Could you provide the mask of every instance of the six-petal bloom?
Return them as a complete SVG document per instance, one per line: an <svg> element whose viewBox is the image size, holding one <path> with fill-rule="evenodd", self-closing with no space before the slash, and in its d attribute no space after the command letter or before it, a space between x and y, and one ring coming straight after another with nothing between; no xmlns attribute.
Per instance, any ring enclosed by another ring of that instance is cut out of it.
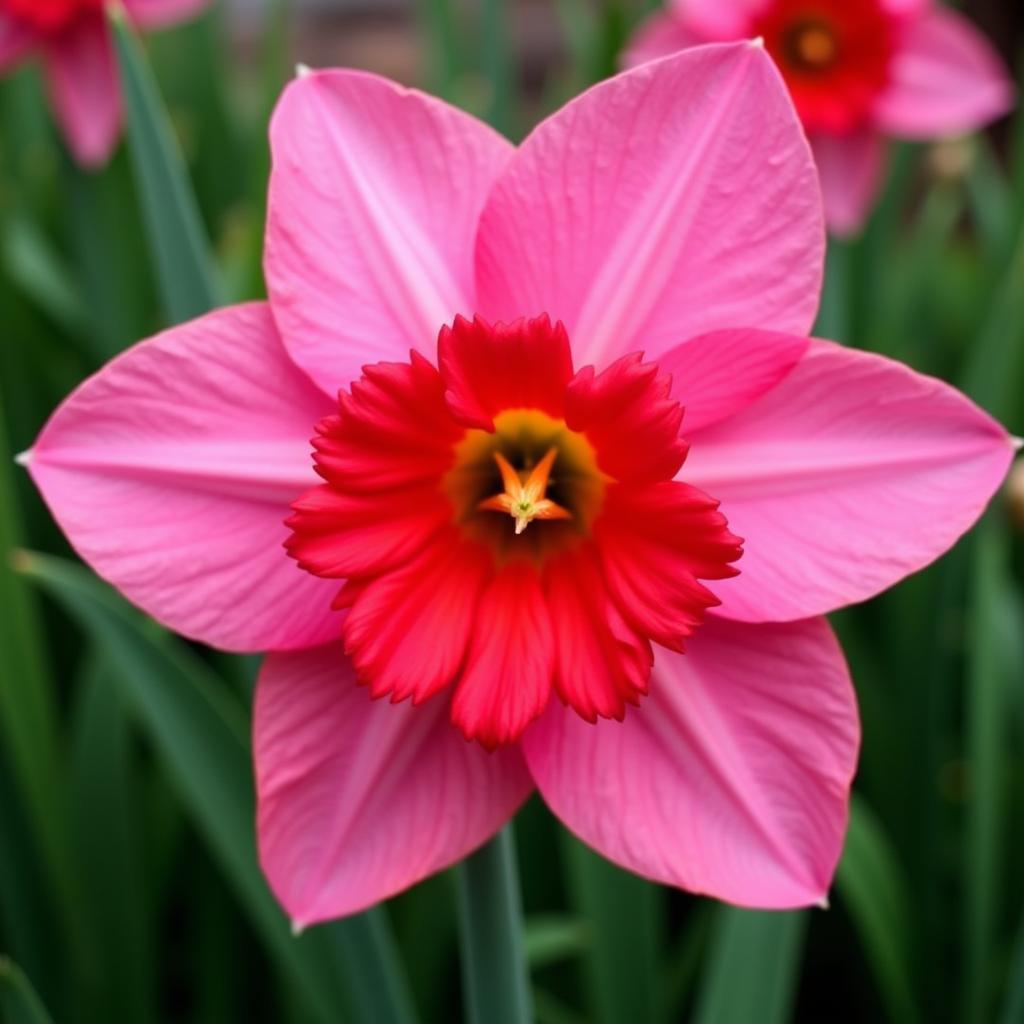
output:
<svg viewBox="0 0 1024 1024"><path fill-rule="evenodd" d="M0 0L0 74L27 56L38 53L43 59L53 108L73 155L84 167L105 164L116 143L122 123L121 91L111 37L104 10L108 0ZM122 0L127 16L142 29L157 28L183 20L206 6L210 0Z"/></svg>
<svg viewBox="0 0 1024 1024"><path fill-rule="evenodd" d="M587 92L537 128L518 149L469 116L427 96L361 72L313 72L290 84L274 116L266 270L270 302L223 310L137 345L79 388L52 417L26 461L66 535L98 572L169 627L227 650L269 650L258 683L254 725L261 861L275 893L299 925L357 911L456 861L500 829L535 786L565 825L611 859L647 877L755 907L797 907L823 899L841 848L859 739L855 699L841 652L823 614L877 592L943 553L976 519L1006 474L1013 448L1001 427L948 386L877 357L808 338L821 286L825 227L813 161L782 80L762 48L747 43L703 47L634 69Z"/></svg>
<svg viewBox="0 0 1024 1024"><path fill-rule="evenodd" d="M708 42L761 37L782 72L811 142L819 166L829 228L839 235L854 233L862 226L879 189L885 165L885 137L922 141L974 131L1007 112L1013 104L1014 89L993 48L965 17L929 0L666 0L668 8L645 21L627 47L625 61L628 66Z"/></svg>

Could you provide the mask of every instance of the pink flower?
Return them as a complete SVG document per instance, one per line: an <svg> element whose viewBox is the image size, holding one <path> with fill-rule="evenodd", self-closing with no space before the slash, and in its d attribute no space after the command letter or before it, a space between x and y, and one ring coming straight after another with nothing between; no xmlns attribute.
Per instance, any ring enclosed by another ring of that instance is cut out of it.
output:
<svg viewBox="0 0 1024 1024"><path fill-rule="evenodd" d="M951 388L881 358L807 338L821 287L824 234L814 166L783 84L763 49L744 44L705 47L636 69L590 90L543 124L517 149L465 113L366 73L314 72L290 84L274 116L266 270L271 302L223 310L136 346L79 388L52 417L26 461L66 535L98 572L170 628L228 650L270 650L257 685L255 739L261 859L275 893L299 925L355 912L458 860L501 827L535 786L566 825L612 860L650 878L756 907L793 907L819 901L827 891L842 844L859 736L854 693L825 612L872 595L935 558L974 522L1005 475L1013 453L1005 431Z"/></svg>
<svg viewBox="0 0 1024 1024"><path fill-rule="evenodd" d="M1007 112L1013 105L1014 89L990 43L960 14L927 0L669 0L668 11L653 15L635 34L624 57L627 67L707 42L761 37L782 72L812 145L821 177L829 228L840 236L859 231L880 188L885 165L885 137L926 140L977 130Z"/></svg>
<svg viewBox="0 0 1024 1024"><path fill-rule="evenodd" d="M29 54L39 53L43 60L53 107L72 153L82 166L100 166L107 161L120 133L122 118L121 92L112 41L104 11L106 0L0 0L0 73L4 73ZM210 0L122 0L128 16L142 28L149 29L177 22L202 9Z"/></svg>

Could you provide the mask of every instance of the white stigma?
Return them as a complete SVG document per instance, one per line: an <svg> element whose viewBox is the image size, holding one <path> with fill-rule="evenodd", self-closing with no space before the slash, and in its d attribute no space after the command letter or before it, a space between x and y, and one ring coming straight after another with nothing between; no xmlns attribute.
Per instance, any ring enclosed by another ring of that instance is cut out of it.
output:
<svg viewBox="0 0 1024 1024"><path fill-rule="evenodd" d="M17 454L14 458L14 462L21 467L27 468L31 462L32 454L32 450L30 449Z"/></svg>

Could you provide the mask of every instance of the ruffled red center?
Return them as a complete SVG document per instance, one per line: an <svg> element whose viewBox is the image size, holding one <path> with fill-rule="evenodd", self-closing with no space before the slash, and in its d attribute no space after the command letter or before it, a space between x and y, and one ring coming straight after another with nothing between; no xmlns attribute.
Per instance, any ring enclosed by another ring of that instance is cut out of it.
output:
<svg viewBox="0 0 1024 1024"><path fill-rule="evenodd" d="M767 48L780 68L807 130L849 134L867 120L876 99L887 83L898 23L876 0L774 0L754 24L752 33L763 37Z"/></svg>
<svg viewBox="0 0 1024 1024"><path fill-rule="evenodd" d="M46 33L58 32L67 27L81 16L88 13L98 14L103 9L105 0L0 0L0 11L5 11L33 29Z"/></svg>
<svg viewBox="0 0 1024 1024"><path fill-rule="evenodd" d="M688 451L679 434L683 411L670 395L670 379L638 355L627 356L597 375L590 366L575 374L565 328L543 317L507 325L460 319L439 334L439 368L414 352L409 363L371 365L339 400L339 413L319 423L314 441L316 469L325 482L295 502L288 551L312 574L346 580L335 605L348 610L342 629L347 652L374 696L419 703L453 684L452 719L465 735L491 747L514 740L546 706L553 690L586 719L618 718L647 691L653 641L679 651L717 599L700 581L733 577L742 542L730 533L714 499L676 479Z"/></svg>

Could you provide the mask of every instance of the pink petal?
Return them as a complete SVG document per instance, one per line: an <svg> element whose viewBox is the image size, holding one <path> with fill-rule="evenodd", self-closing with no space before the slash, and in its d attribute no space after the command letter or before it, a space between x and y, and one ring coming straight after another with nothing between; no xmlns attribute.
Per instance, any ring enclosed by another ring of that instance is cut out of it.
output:
<svg viewBox="0 0 1024 1024"><path fill-rule="evenodd" d="M234 650L298 647L323 642L341 632L340 616L329 611L338 583L314 578L301 571L283 550L289 503L314 482L308 437L329 403L289 362L275 332L267 305L251 305L222 310L135 346L77 389L52 416L29 456L29 471L62 529L85 561L135 603L173 630L216 646Z"/></svg>
<svg viewBox="0 0 1024 1024"><path fill-rule="evenodd" d="M317 473L328 482L301 495L292 505L294 513L286 523L294 531L285 546L304 570L323 577L340 578L377 574L406 563L433 541L434 534L451 525L455 509L441 492L439 483L455 462L455 446L466 433L451 421L444 399L444 387L436 367L414 352L411 363L375 364L364 368L364 375L339 396L339 413L319 422L314 442Z"/></svg>
<svg viewBox="0 0 1024 1024"><path fill-rule="evenodd" d="M184 21L197 15L209 6L212 0L123 0L126 9L134 22L144 29L162 28Z"/></svg>
<svg viewBox="0 0 1024 1024"><path fill-rule="evenodd" d="M495 577L481 597L477 610L475 627L464 670L452 701L452 720L468 739L475 739L489 749L515 741L530 722L541 714L550 699L554 669L554 642L551 622L538 575L532 564L524 560L511 560Z"/></svg>
<svg viewBox="0 0 1024 1024"><path fill-rule="evenodd" d="M688 436L704 427L733 415L779 384L796 366L806 351L808 340L793 335L753 330L731 330L711 333L692 340L669 351L659 359L660 370L672 376L672 396L684 406L683 433Z"/></svg>
<svg viewBox="0 0 1024 1024"><path fill-rule="evenodd" d="M744 43L697 48L633 69L591 89L540 126L524 143L495 187L482 219L477 265L482 314L501 320L545 312L567 325L577 363L603 365L626 353L643 349L651 359L693 336L737 324L805 334L814 319L821 281L824 239L820 194L810 152L780 76L762 47Z"/></svg>
<svg viewBox="0 0 1024 1024"><path fill-rule="evenodd" d="M609 484L601 514L594 526L594 536L601 554L605 583L623 617L640 634L677 651L704 620L707 609L719 603L713 592L698 580L723 580L735 576L737 569L730 564L740 558L742 541L731 533L715 499L676 480L638 488Z"/></svg>
<svg viewBox="0 0 1024 1024"><path fill-rule="evenodd" d="M118 139L122 122L122 106L120 84L110 34L102 16L81 18L72 28L45 41L45 65L48 84L55 112L74 157L84 167L99 167L108 160Z"/></svg>
<svg viewBox="0 0 1024 1024"><path fill-rule="evenodd" d="M573 375L572 357L569 342L562 324L552 324L548 317L491 326L477 316L472 322L457 316L452 328L444 327L438 339L439 364L446 388L446 402L453 417L461 424L490 431L494 429L494 416L506 410L520 408L539 409L556 418L563 418L566 386Z"/></svg>
<svg viewBox="0 0 1024 1024"><path fill-rule="evenodd" d="M16 20L0 12L0 70L5 72L24 57L29 49L38 41L32 32L25 28Z"/></svg>
<svg viewBox="0 0 1024 1024"><path fill-rule="evenodd" d="M659 10L643 21L628 41L622 60L622 66L628 68L675 53L706 41L688 28L680 17L670 12Z"/></svg>
<svg viewBox="0 0 1024 1024"><path fill-rule="evenodd" d="M1004 478L1013 454L1009 437L997 423L949 386L884 358L814 340L803 360L780 385L735 417L696 433L682 478L720 499L731 528L746 540L738 578L714 586L724 615L750 621L778 621L810 617L872 596L945 553L976 520Z"/></svg>
<svg viewBox="0 0 1024 1024"><path fill-rule="evenodd" d="M903 44L891 67L892 81L876 108L876 122L881 131L912 139L925 139L974 131L1006 113L1013 105L1014 89L998 55L985 37L962 14L937 6L907 24Z"/></svg>
<svg viewBox="0 0 1024 1024"><path fill-rule="evenodd" d="M461 669L487 578L493 571L493 556L488 548L464 540L450 526L448 535L436 538L405 565L375 578L350 584L340 600L349 610L343 630L346 653L350 656L360 679L368 682L373 697L389 695L395 703L411 697L417 705L454 681Z"/></svg>
<svg viewBox="0 0 1024 1024"><path fill-rule="evenodd" d="M619 359L597 376L592 367L585 367L573 378L566 395L565 421L572 430L584 433L596 452L599 466L608 476L632 484L670 479L677 473L686 456L687 445L679 436L683 413L681 406L670 395L671 379L661 372L658 364L644 363L638 352Z"/></svg>
<svg viewBox="0 0 1024 1024"><path fill-rule="evenodd" d="M746 906L779 909L815 904L826 896L843 843L849 790L856 763L859 731L855 697L841 651L825 620L819 619L783 625L755 626L713 621L700 630L687 656L658 651L649 696L622 724L602 721L592 726L557 704L524 737L523 746L531 773L551 810L577 835L615 863L650 879Z"/></svg>
<svg viewBox="0 0 1024 1024"><path fill-rule="evenodd" d="M260 675L255 703L254 740L258 799L258 829L261 863L277 897L298 926L356 913L453 864L492 836L514 813L532 787L517 747L488 754L479 745L467 743L448 722L446 703L437 699L419 707L375 701L356 682L339 644L296 653L270 655Z"/></svg>
<svg viewBox="0 0 1024 1024"><path fill-rule="evenodd" d="M933 0L881 0L880 6L885 10L896 17L909 18L919 15L929 7Z"/></svg>
<svg viewBox="0 0 1024 1024"><path fill-rule="evenodd" d="M838 236L848 236L857 233L866 221L883 181L886 152L884 139L872 128L849 135L829 135L818 133L812 137L812 147L820 174L828 228Z"/></svg>
<svg viewBox="0 0 1024 1024"><path fill-rule="evenodd" d="M363 72L339 71L307 74L289 84L270 125L273 159L265 268L275 318L292 357L330 394L358 376L361 364L382 359L405 359L411 347L432 356L440 329L457 314L472 315L475 311L472 256L479 214L492 184L510 155L511 145L477 120L435 99Z"/></svg>
<svg viewBox="0 0 1024 1024"><path fill-rule="evenodd" d="M669 0L669 5L685 22L688 27L707 41L722 41L750 37L753 23L762 10L769 5L770 0L677 0Z"/></svg>
<svg viewBox="0 0 1024 1024"><path fill-rule="evenodd" d="M653 658L650 642L627 624L610 596L601 568L599 551L592 544L570 549L548 561L544 575L545 591L554 631L555 669L554 685L559 696L587 721L594 722L598 717L622 719L626 702L637 704L640 694L646 694Z"/></svg>

